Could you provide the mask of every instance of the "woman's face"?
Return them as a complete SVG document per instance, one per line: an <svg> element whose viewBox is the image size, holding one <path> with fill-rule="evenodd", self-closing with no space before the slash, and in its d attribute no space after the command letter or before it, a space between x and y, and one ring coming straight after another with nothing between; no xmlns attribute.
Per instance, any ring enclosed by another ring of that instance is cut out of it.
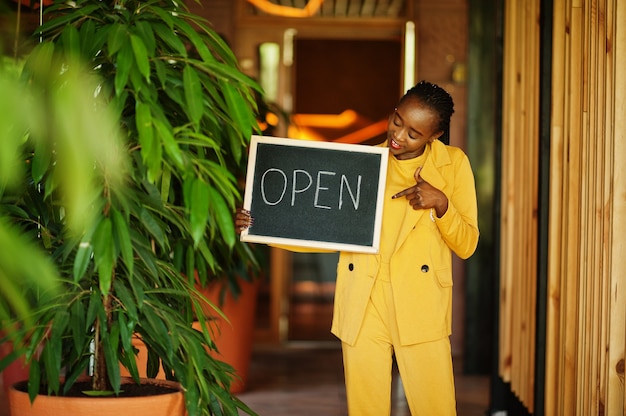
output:
<svg viewBox="0 0 626 416"><path fill-rule="evenodd" d="M391 152L397 159L401 160L414 158L421 155L424 151L426 145L439 137L443 132L437 129L438 123L438 115L432 110L424 105L412 96L403 101L391 115L388 124L388 145Z"/></svg>

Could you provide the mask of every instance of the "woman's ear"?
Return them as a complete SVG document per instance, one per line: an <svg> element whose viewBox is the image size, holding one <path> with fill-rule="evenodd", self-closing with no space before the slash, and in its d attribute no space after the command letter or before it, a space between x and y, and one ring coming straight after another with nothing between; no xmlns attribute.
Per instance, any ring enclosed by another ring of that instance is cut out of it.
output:
<svg viewBox="0 0 626 416"><path fill-rule="evenodd" d="M429 142L430 143L437 139L443 135L443 131L441 131L439 132L434 134L430 137Z"/></svg>

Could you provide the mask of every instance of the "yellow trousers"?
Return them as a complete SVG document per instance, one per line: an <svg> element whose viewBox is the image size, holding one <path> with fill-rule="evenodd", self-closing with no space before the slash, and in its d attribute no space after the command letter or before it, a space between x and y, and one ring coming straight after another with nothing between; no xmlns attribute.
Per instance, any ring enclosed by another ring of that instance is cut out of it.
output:
<svg viewBox="0 0 626 416"><path fill-rule="evenodd" d="M379 416L390 415L391 409L392 362L394 352L406 397L412 416L456 416L456 404L450 342L448 337L436 341L404 346L400 345L395 316L395 310L390 282L378 279L374 285L361 330L354 345L342 344L348 411L350 416Z"/></svg>

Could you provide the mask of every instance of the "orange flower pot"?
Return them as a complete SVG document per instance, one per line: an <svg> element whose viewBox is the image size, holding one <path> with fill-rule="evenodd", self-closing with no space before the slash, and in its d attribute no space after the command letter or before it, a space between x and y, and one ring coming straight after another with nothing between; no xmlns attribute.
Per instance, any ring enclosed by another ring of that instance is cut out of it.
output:
<svg viewBox="0 0 626 416"><path fill-rule="evenodd" d="M122 415L143 416L182 416L186 414L183 392L180 389L178 384L170 381L160 380L142 379L142 382L175 388L174 392L166 394L138 397L66 397L39 395L31 405L28 394L11 387L8 392L10 416L41 416L64 415L99 416L118 416ZM131 382L133 379L123 379Z"/></svg>
<svg viewBox="0 0 626 416"><path fill-rule="evenodd" d="M253 282L240 280L241 294L235 299L230 292L226 294L224 304L220 305L219 300L220 286L214 285L204 288L197 287L205 297L220 309L228 319L228 321L217 315L212 308L207 305L204 312L210 316L214 316L216 329L214 341L218 349L218 353L212 352L213 357L229 364L235 369L236 375L232 382L230 392L235 395L245 390L249 372L254 335L256 303L259 284L258 279ZM144 343L136 337L133 341L133 345L138 351L136 360L140 377L146 377L147 349ZM130 376L129 371L121 365L120 372L122 376ZM164 371L160 369L156 379L165 379ZM200 331L199 324L195 322L194 327Z"/></svg>
<svg viewBox="0 0 626 416"><path fill-rule="evenodd" d="M217 316L215 317L218 330L214 341L220 353L213 353L214 357L229 364L235 369L237 376L233 381L230 391L234 394L243 392L246 388L251 358L254 335L256 303L259 284L259 279L252 282L242 280L239 282L241 289L240 295L235 299L230 292L226 294L224 304L220 305L219 300L220 286L212 286L199 289L212 303L219 307L229 321ZM205 310L209 315L216 315L210 308Z"/></svg>

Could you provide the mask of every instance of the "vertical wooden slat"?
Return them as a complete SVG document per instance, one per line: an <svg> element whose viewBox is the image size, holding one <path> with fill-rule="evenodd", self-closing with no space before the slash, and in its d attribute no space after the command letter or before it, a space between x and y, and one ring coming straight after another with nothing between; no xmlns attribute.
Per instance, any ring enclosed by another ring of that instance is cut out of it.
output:
<svg viewBox="0 0 626 416"><path fill-rule="evenodd" d="M566 87L568 81L566 69L566 31L564 30L566 19L566 0L554 0L553 5L552 69L552 101L550 161L551 168L550 179L550 196L549 216L552 220L562 214L564 209L563 202L564 166L565 138L567 134L565 107ZM546 331L546 353L545 392L544 411L546 415L557 415L559 409L562 405L559 383L561 371L560 361L563 336L561 322L561 305L565 302L561 276L563 276L562 264L558 259L564 243L563 236L563 221L550 220L548 232L551 250L548 259L548 297Z"/></svg>
<svg viewBox="0 0 626 416"><path fill-rule="evenodd" d="M524 244L524 239L521 233L523 219L519 217L520 204L523 199L523 190L519 180L523 175L522 164L518 162L522 154L523 141L514 139L511 144L512 152L510 163L513 168L513 174L510 179L512 196L511 205L512 230L510 246L510 250L512 269L512 281L510 290L511 298L511 314L512 318L511 329L511 383L512 389L521 395L520 387L518 382L521 370L520 361L520 352L523 347L519 331L520 316L522 312L520 298L523 293L520 290L523 275L520 269L523 265L519 261L519 253ZM523 136L523 97L519 92L524 89L522 85L524 72L523 61L525 49L523 44L517 46L514 50L513 66L516 76L513 87L514 103L509 114L513 128L512 137ZM513 12L516 21L512 28L512 38L516 41L523 38L524 15L520 11L519 1L514 8L519 13L516 17Z"/></svg>
<svg viewBox="0 0 626 416"><path fill-rule="evenodd" d="M499 368L501 378L510 382L512 390L529 409L534 408L536 299L538 179L538 152L539 130L538 126L539 68L539 1L511 1L505 3L505 27L503 103L503 154L501 252L500 346L501 350Z"/></svg>
<svg viewBox="0 0 626 416"><path fill-rule="evenodd" d="M577 344L579 340L579 310L578 295L580 287L580 280L575 278L578 274L581 252L576 242L580 241L580 214L581 174L580 169L581 105L582 65L571 65L572 62L582 62L582 14L581 2L573 1L570 7L568 58L570 63L568 71L570 73L566 105L568 129L568 140L564 155L565 161L565 210L562 217L567 221L563 228L565 232L565 244L562 251L564 292L566 296L566 301L561 323L565 334L562 353L563 379L571 381L563 385L562 395L563 401L562 414L575 415L577 388L575 381L577 368Z"/></svg>
<svg viewBox="0 0 626 416"><path fill-rule="evenodd" d="M514 149L503 139L502 158L502 192L501 245L500 250L502 258L500 272L500 292L499 297L500 305L499 342L500 349L499 358L499 373L503 380L508 382L511 378L511 365L512 353L511 349L512 317L512 302L513 262L504 260L513 258L512 250L514 246L510 238L514 221L512 210L513 188L514 165L511 161L515 160ZM510 114L515 112L514 82L517 72L514 66L513 52L515 48L516 39L511 34L515 31L514 6L512 1L506 1L504 15L505 26L503 67L505 68L503 76L503 119L502 123L503 137L512 137L515 130L513 123L513 118Z"/></svg>
<svg viewBox="0 0 626 416"><path fill-rule="evenodd" d="M605 399L605 414L625 414L626 391L624 384L624 351L626 347L626 277L624 271L626 267L626 238L623 233L626 228L626 196L623 192L626 188L626 74L622 66L626 59L626 3L620 0L608 1L607 13L608 37L607 45L608 53L607 84L607 113L606 122L608 135L613 138L612 146L607 146L606 152L611 176L609 203L612 209L607 219L609 240L606 244L609 257L609 264L607 268L609 295L609 325L606 329L608 350L607 367L607 395Z"/></svg>
<svg viewBox="0 0 626 416"><path fill-rule="evenodd" d="M578 272L581 277L580 282L580 289L578 293L578 312L579 342L584 345L589 345L591 332L589 315L592 310L588 294L593 283L583 277L587 275L587 268L590 263L588 248L590 222L587 202L590 196L587 181L589 154L589 139L588 135L589 129L589 86L593 69L590 65L581 65L580 86L579 90L580 100L580 107L571 107L572 111L581 112L579 137L580 141L578 145L580 181L579 210L580 245L579 249L581 254L578 258ZM580 62L590 62L593 51L589 43L589 35L592 31L590 15L588 8L590 1L586 1L578 8L580 20L575 28L577 32L581 34L579 41L580 45ZM579 375L576 379L576 389L580 399L578 405L581 410L588 408L587 400L589 395L589 380L585 383ZM588 374L590 355L576 354L577 361L577 373L582 374Z"/></svg>

